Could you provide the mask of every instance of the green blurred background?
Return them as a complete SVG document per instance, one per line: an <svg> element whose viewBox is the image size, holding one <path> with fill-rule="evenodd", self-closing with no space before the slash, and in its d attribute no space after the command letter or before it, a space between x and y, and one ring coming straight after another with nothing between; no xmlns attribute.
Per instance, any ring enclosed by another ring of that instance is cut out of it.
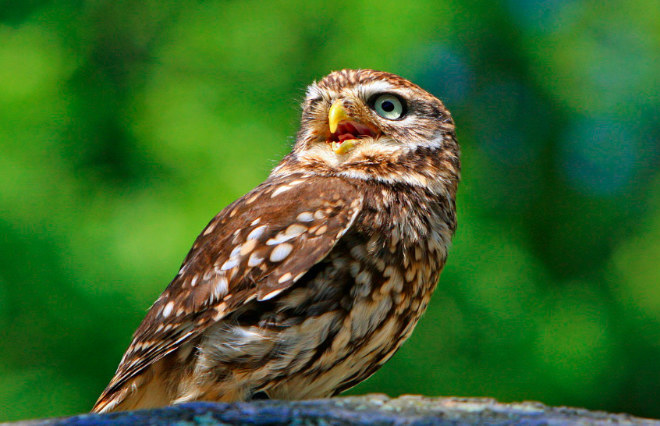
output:
<svg viewBox="0 0 660 426"><path fill-rule="evenodd" d="M454 115L463 152L463 179L459 193L459 229L437 292L412 338L380 372L350 392L421 393L428 395L489 396L505 401L532 400L660 417L660 99L660 2L653 0L617 1L537 0L329 1L72 1L0 1L0 421L86 412L107 383L143 314L174 275L197 234L214 214L263 180L294 141L305 85L335 69L357 67L386 70L405 76L443 99Z"/></svg>

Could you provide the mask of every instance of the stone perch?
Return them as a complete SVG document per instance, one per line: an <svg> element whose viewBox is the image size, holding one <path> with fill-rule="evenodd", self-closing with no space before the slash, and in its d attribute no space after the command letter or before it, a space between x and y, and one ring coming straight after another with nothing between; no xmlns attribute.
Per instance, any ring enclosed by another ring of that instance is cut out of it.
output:
<svg viewBox="0 0 660 426"><path fill-rule="evenodd" d="M358 397L344 397L320 400L296 401L261 401L226 404L216 403L191 403L157 409L99 415L87 414L71 417L20 422L14 424L27 425L169 425L210 425L219 424L242 425L461 425L564 425L569 424L592 425L660 425L660 421L640 418L625 414L614 414L577 408L559 407L549 407L537 402L502 403L486 398L434 398L418 396L404 396L393 399L379 393Z"/></svg>

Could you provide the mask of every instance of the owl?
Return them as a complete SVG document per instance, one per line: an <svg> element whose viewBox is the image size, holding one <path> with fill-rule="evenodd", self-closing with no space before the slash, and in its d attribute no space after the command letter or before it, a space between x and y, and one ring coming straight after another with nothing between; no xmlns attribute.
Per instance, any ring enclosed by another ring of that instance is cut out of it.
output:
<svg viewBox="0 0 660 426"><path fill-rule="evenodd" d="M300 399L332 397L368 378L394 354L410 334L426 308L446 260L448 248L456 227L455 198L460 175L459 148L451 115L440 100L404 78L389 73L365 69L336 71L308 87L302 109L301 125L292 151L276 166L264 182L214 216L196 240L174 279L151 307L135 334L113 378L92 409L97 413L156 407L192 401L243 401L255 399Z"/></svg>

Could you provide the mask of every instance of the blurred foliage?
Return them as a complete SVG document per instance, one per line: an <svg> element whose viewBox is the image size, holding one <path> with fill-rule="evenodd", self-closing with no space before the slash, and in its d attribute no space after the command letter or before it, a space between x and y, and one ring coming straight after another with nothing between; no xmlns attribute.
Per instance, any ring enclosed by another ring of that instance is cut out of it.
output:
<svg viewBox="0 0 660 426"><path fill-rule="evenodd" d="M0 5L0 421L86 412L110 378L133 332L148 308L175 273L197 233L217 211L259 183L291 146L305 85L334 69L362 67L386 70L406 76L444 100L454 114L463 150L463 180L459 195L459 227L449 261L429 310L410 340L380 372L351 392L421 393L429 395L492 396L504 401L532 400L660 417L660 171L660 68L660 3L656 0L599 2L594 0L432 0L412 2L322 1L73 1L24 0Z"/></svg>

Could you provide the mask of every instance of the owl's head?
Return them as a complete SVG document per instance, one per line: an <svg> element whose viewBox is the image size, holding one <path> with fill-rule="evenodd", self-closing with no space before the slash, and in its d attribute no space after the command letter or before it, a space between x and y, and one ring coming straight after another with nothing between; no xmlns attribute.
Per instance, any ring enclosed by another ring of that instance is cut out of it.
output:
<svg viewBox="0 0 660 426"><path fill-rule="evenodd" d="M381 180L394 180L405 173L402 169L409 169L411 174L426 174L433 178L443 152L453 158L454 175L458 176L458 147L454 134L454 124L450 114L441 101L415 84L394 74L366 69L358 70L347 69L334 72L309 86L303 106L301 125L294 148L281 167L289 163L319 171L326 170L333 173L368 179L375 177Z"/></svg>

